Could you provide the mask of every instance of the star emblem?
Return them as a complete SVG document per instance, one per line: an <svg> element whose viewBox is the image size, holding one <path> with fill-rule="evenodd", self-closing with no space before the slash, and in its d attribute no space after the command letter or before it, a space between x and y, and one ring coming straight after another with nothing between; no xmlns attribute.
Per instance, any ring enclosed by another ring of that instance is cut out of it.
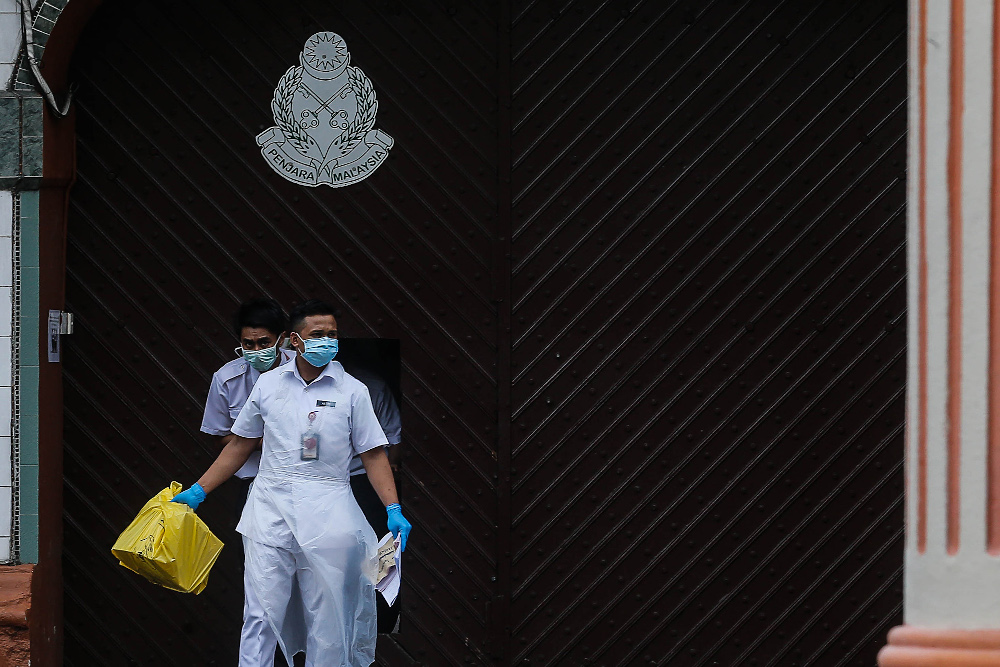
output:
<svg viewBox="0 0 1000 667"><path fill-rule="evenodd" d="M339 35L329 32L316 34L305 46L303 53L304 58L312 68L322 72L333 72L344 66L348 55L345 41Z"/></svg>

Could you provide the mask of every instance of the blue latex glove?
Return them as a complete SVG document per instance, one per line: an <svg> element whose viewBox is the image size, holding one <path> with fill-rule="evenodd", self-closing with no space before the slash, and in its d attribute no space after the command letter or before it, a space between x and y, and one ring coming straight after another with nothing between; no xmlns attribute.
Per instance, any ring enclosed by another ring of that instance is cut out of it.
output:
<svg viewBox="0 0 1000 667"><path fill-rule="evenodd" d="M387 515L387 525L394 538L400 536L400 548L401 552L405 551L407 538L412 526L405 518L402 513L400 505L397 502L386 507Z"/></svg>
<svg viewBox="0 0 1000 667"><path fill-rule="evenodd" d="M182 503L187 504L192 510L196 510L200 504L206 499L206 493L197 482L190 487L174 496L171 502Z"/></svg>

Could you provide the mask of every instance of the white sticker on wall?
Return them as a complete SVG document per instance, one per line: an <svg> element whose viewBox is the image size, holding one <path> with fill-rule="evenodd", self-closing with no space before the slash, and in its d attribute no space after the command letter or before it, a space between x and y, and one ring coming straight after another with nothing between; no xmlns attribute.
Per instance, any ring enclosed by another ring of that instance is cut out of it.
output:
<svg viewBox="0 0 1000 667"><path fill-rule="evenodd" d="M320 184L339 187L356 183L368 177L384 162L394 141L390 136L374 127L378 105L372 83L359 68L350 66L350 55L342 38L333 32L321 32L309 37L300 56L300 66L290 67L278 83L271 105L276 125L259 134L256 139L264 158L276 172L292 182L314 187Z"/></svg>

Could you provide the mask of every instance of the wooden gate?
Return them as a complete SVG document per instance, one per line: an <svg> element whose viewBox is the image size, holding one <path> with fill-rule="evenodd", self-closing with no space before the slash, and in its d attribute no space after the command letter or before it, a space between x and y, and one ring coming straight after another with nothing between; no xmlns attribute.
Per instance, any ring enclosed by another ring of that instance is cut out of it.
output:
<svg viewBox="0 0 1000 667"><path fill-rule="evenodd" d="M265 293L289 304L314 295L340 303L344 334L400 341L405 457L401 493L415 532L407 556L402 633L379 644L380 663L396 665L868 665L901 611L906 18L904 2L592 0L267 3L262 0L110 0L93 18L76 51L78 172L69 218L67 301L78 327L65 352L65 665L235 664L242 594L237 549L225 549L205 593L195 598L157 589L116 565L109 546L145 500L173 479L192 483L217 452L197 431L210 374L231 355L230 313L246 297ZM340 33L380 97L378 123L396 142L385 165L359 185L338 189L294 186L269 169L253 138L272 123L271 93L310 35L322 29ZM235 541L236 489L223 487L198 511L225 541Z"/></svg>

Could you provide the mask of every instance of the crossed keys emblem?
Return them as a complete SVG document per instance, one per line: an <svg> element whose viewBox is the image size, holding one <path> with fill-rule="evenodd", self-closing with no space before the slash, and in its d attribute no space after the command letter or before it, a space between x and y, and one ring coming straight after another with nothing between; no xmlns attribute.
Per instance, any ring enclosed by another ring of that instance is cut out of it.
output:
<svg viewBox="0 0 1000 667"><path fill-rule="evenodd" d="M299 87L303 93L303 98L316 100L319 106L313 109L305 109L301 111L301 119L298 125L303 128L314 128L319 126L318 112L324 108L331 116L329 122L330 128L346 130L349 126L348 115L345 109L335 110L329 106L335 98L345 99L353 90L350 83L345 84L340 90L325 100L303 82L299 82Z"/></svg>

